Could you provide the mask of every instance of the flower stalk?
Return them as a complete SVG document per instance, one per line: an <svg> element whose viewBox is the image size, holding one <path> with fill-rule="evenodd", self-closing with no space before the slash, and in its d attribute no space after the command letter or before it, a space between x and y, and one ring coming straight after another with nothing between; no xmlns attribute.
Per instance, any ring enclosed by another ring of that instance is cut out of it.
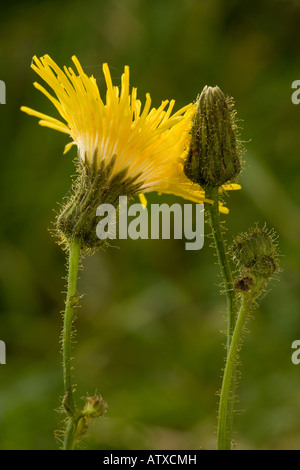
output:
<svg viewBox="0 0 300 470"><path fill-rule="evenodd" d="M218 205L219 201L218 196L218 187L209 187L207 190L207 196L216 202L212 205L207 205L206 208L207 209L217 257L223 281L223 287L226 295L227 303L227 331L226 354L226 368L229 360L229 356L231 349L231 345L235 324L236 316L235 305L236 307L235 291L233 287L233 278L231 268L228 257L228 253L222 230ZM234 366L229 374L228 382L226 379L226 398L222 400L222 415L219 411L218 426L218 436L221 428L226 438L226 444L230 449L235 399L235 393L236 383ZM223 404L225 399L226 407ZM219 437L218 439L218 447L219 445ZM220 400L219 407L221 402Z"/></svg>
<svg viewBox="0 0 300 470"><path fill-rule="evenodd" d="M72 335L74 316L74 311L78 304L79 298L77 294L77 285L79 265L82 244L79 238L73 237L69 242L68 279L67 295L66 299L63 326L62 341L63 365L64 396L63 401L63 407L67 415L67 419L64 433L63 450L71 450L75 448L78 441L87 429L89 419L101 416L106 412L107 405L100 395L88 396L85 399L85 404L82 410L77 409L74 398L74 386L72 383Z"/></svg>
<svg viewBox="0 0 300 470"><path fill-rule="evenodd" d="M217 450L231 450L232 432L232 422L234 407L235 374L238 354L241 344L242 333L245 322L248 306L249 306L248 299L249 294L246 293L242 295L241 303L229 348L226 360L220 396L218 418L217 443Z"/></svg>
<svg viewBox="0 0 300 470"><path fill-rule="evenodd" d="M213 205L207 204L205 209L208 211L209 219L218 261L223 280L223 284L227 300L228 323L227 336L227 351L228 353L234 326L235 316L234 307L235 293L233 289L233 278L227 253L227 249L223 235L220 218L218 205L219 205L218 187L209 187L206 191L207 197L215 202Z"/></svg>
<svg viewBox="0 0 300 470"><path fill-rule="evenodd" d="M66 300L64 316L62 340L63 362L64 397L63 402L63 407L67 414L68 418L65 434L64 449L73 448L77 422L75 418L76 412L76 408L73 395L74 387L72 384L72 368L71 364L72 358L72 328L74 316L74 309L78 303L78 296L76 295L80 253L80 241L77 237L70 241L69 246L68 277L67 297Z"/></svg>

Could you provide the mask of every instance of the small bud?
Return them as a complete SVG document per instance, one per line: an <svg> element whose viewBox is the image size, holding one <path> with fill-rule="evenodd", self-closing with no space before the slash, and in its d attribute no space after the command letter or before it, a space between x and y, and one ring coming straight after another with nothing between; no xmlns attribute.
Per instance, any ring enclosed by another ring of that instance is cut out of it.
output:
<svg viewBox="0 0 300 470"><path fill-rule="evenodd" d="M247 292L251 290L251 297L254 299L260 296L264 290L269 280L279 269L278 264L277 243L276 245L274 232L268 231L265 227L261 228L255 227L248 232L238 235L235 240L231 249L233 256L242 271L234 283L235 290Z"/></svg>
<svg viewBox="0 0 300 470"><path fill-rule="evenodd" d="M197 99L197 104L193 124L191 131L191 142L190 147L184 167L185 175L194 182L205 188L207 185L219 187L225 183L232 180L237 177L241 170L240 155L240 145L238 140L236 127L234 119L235 113L233 109L233 103L231 99L225 96L219 87L209 87L205 86L201 94Z"/></svg>
<svg viewBox="0 0 300 470"><path fill-rule="evenodd" d="M76 440L80 438L87 432L89 420L91 418L96 418L101 416L105 414L107 408L107 404L104 401L100 395L95 395L92 397L87 396L85 399L85 403L84 407L82 411L77 411L77 415L75 417L77 420L76 436Z"/></svg>
<svg viewBox="0 0 300 470"><path fill-rule="evenodd" d="M85 403L83 411L84 415L87 417L95 418L101 416L106 413L107 407L107 403L104 401L100 395L94 395L93 397L89 397L89 396L85 398Z"/></svg>
<svg viewBox="0 0 300 470"><path fill-rule="evenodd" d="M260 266L265 265L269 265L270 267L269 271L276 271L275 255L277 246L274 240L274 234L265 228L261 228L255 227L248 232L238 235L235 240L232 247L232 251L235 258L239 263L243 267L258 269L254 267L258 262ZM267 272L265 277L270 277Z"/></svg>

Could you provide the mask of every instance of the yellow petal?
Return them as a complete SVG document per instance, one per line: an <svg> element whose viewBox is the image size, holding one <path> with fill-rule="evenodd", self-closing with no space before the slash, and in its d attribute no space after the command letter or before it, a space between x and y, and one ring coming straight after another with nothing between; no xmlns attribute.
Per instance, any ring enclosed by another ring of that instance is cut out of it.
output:
<svg viewBox="0 0 300 470"><path fill-rule="evenodd" d="M140 201L144 208L148 207L147 206L147 200L144 194L142 193L141 193L137 196L139 196Z"/></svg>

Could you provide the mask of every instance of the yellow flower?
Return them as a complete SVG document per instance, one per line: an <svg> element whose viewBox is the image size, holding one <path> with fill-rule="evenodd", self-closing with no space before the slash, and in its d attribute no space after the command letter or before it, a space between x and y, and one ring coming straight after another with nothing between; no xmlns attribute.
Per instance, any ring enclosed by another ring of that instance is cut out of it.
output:
<svg viewBox="0 0 300 470"><path fill-rule="evenodd" d="M47 55L41 58L34 57L31 67L52 89L56 96L52 96L40 83L33 83L54 105L63 119L59 120L24 106L21 110L40 119L40 124L70 135L73 141L66 145L64 153L76 144L79 157L85 164L98 168L103 162L106 167L114 159L111 178L123 170L127 170L128 175L138 183L140 193L156 192L173 194L199 203L210 202L206 199L204 190L185 176L183 169L184 159L189 147L190 137L189 133L195 109L195 104L190 104L171 115L175 101L163 101L158 108L151 108L151 97L147 93L144 108L138 99L136 88L129 89L129 67L125 66L120 88L113 85L108 65L103 63L103 71L107 88L105 102L101 97L95 78L85 74L77 58L72 57L77 73L70 67L61 68ZM236 189L232 184L223 189ZM220 211L229 212L221 204Z"/></svg>

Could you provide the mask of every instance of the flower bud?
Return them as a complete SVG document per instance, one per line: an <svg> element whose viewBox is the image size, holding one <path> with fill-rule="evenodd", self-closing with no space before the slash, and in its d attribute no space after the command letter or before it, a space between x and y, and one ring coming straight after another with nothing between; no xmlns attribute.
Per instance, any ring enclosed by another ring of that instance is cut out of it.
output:
<svg viewBox="0 0 300 470"><path fill-rule="evenodd" d="M84 415L87 417L95 418L101 416L105 413L107 408L107 404L102 398L100 395L95 395L92 397L86 397L85 401L85 405L83 411Z"/></svg>
<svg viewBox="0 0 300 470"><path fill-rule="evenodd" d="M262 229L255 227L248 232L238 235L235 240L232 247L232 251L235 258L242 267L252 268L259 263L260 265L269 263L274 264L269 260L274 258L276 251L276 245L274 241L274 233L266 231L266 227ZM275 265L272 269L276 270Z"/></svg>
<svg viewBox="0 0 300 470"><path fill-rule="evenodd" d="M274 232L268 231L265 227L261 228L255 227L248 232L238 235L235 240L231 249L233 256L242 271L234 283L235 290L247 292L251 290L251 297L254 299L261 295L265 288L269 280L279 269L278 264L277 243L276 245Z"/></svg>
<svg viewBox="0 0 300 470"><path fill-rule="evenodd" d="M184 166L184 171L187 177L194 182L205 188L207 185L219 187L225 183L234 179L241 172L240 153L240 147L237 136L236 126L234 120L235 113L233 109L233 104L231 99L225 96L219 87L209 87L205 86L201 94L197 99L196 109L191 132L191 139L190 148Z"/></svg>

